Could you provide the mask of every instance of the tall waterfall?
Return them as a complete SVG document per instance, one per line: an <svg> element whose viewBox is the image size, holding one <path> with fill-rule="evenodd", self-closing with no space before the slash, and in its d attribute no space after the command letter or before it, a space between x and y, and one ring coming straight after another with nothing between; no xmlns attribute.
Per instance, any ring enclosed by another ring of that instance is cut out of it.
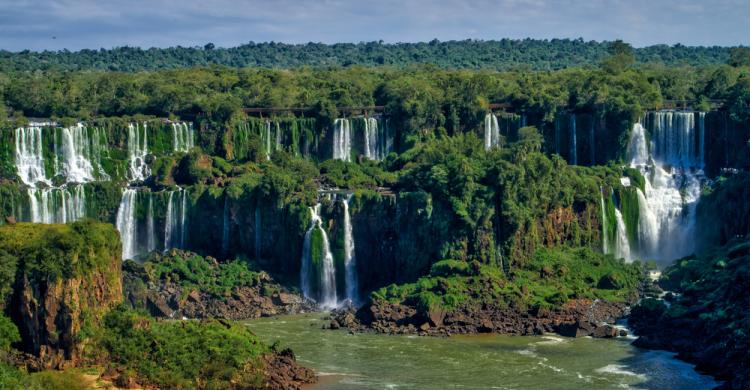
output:
<svg viewBox="0 0 750 390"><path fill-rule="evenodd" d="M188 153L194 146L194 132L192 123L189 124L185 122L172 122L171 124L173 131L173 150L177 152Z"/></svg>
<svg viewBox="0 0 750 390"><path fill-rule="evenodd" d="M570 144L570 156L572 165L578 165L577 156L577 122L575 114L570 114L570 123L569 128L571 141Z"/></svg>
<svg viewBox="0 0 750 390"><path fill-rule="evenodd" d="M30 201L30 212L31 222L51 224L54 223L67 223L76 221L86 216L86 198L84 186L79 184L52 188L37 188L29 187L27 191Z"/></svg>
<svg viewBox="0 0 750 390"><path fill-rule="evenodd" d="M609 242L608 227L608 223L605 203L602 189L600 186L600 203L602 215L602 250L604 254L609 253Z"/></svg>
<svg viewBox="0 0 750 390"><path fill-rule="evenodd" d="M346 293L346 299L355 304L358 302L358 281L356 267L356 261L355 250L351 220L349 210L349 204L350 196L342 200L344 211L344 239L345 271Z"/></svg>
<svg viewBox="0 0 750 390"><path fill-rule="evenodd" d="M351 139L350 120L343 118L335 119L333 133L333 158L344 161L351 161Z"/></svg>
<svg viewBox="0 0 750 390"><path fill-rule="evenodd" d="M271 137L271 123L270 121L266 121L265 143L267 160L270 160L271 152L272 154Z"/></svg>
<svg viewBox="0 0 750 390"><path fill-rule="evenodd" d="M638 192L640 217L638 229L639 254L642 258L668 262L691 253L694 249L694 237L695 211L700 195L701 182L704 178L702 168L704 127L700 123L696 130L695 112L651 112L644 123L650 125L651 141L649 146L646 141L646 130L641 123L635 123L628 147L629 158L631 166L639 169L646 179L645 186L645 193ZM699 123L703 116L698 112Z"/></svg>
<svg viewBox="0 0 750 390"><path fill-rule="evenodd" d="M46 175L44 154L43 127L54 125L50 123L33 123L28 126L15 129L15 162L18 175L22 182L28 186L27 192L29 199L30 221L38 223L69 223L80 219L86 216L86 199L85 188L80 184L93 181L95 172L102 178L109 178L102 169L99 160L101 149L99 131L94 129L90 138L88 128L79 123L71 127L59 129L61 140L58 148L57 137L53 135L55 173L64 179L64 183L59 186L52 186L52 182ZM51 129L54 135L56 129ZM94 169L95 164L99 170Z"/></svg>
<svg viewBox="0 0 750 390"><path fill-rule="evenodd" d="M496 116L492 113L488 113L485 117L484 126L484 145L486 150L499 146L500 142L500 134L498 120Z"/></svg>
<svg viewBox="0 0 750 390"><path fill-rule="evenodd" d="M128 178L131 182L144 180L151 174L150 169L146 162L146 157L148 153L147 126L145 122L143 125L130 123L128 126L128 137L127 142L129 158L129 165Z"/></svg>
<svg viewBox="0 0 750 390"><path fill-rule="evenodd" d="M301 285L304 296L316 300L323 308L335 308L337 305L337 297L335 276L334 261L333 256L331 252L327 234L323 227L320 212L321 205L318 203L313 207L309 208L311 217L311 223L309 228L305 235L304 242L302 264L300 277L301 279ZM313 248L313 235L317 228L321 237L320 259L313 259L313 257L318 251ZM317 293L313 291L312 278L316 280L319 290ZM315 263L319 261L320 272L315 273L316 271Z"/></svg>
<svg viewBox="0 0 750 390"><path fill-rule="evenodd" d="M629 262L632 261L631 253L630 248L630 244L628 239L626 226L623 219L622 215L619 209L615 209L616 229L615 254L615 258L621 258Z"/></svg>
<svg viewBox="0 0 750 390"><path fill-rule="evenodd" d="M44 183L51 186L51 182L47 179L45 171L43 152L42 133L42 124L32 124L27 127L23 127L15 129L15 163L18 175L23 182L32 187L36 187L37 183Z"/></svg>
<svg viewBox="0 0 750 390"><path fill-rule="evenodd" d="M180 189L175 191L170 191L167 202L167 208L165 224L164 243L163 247L165 251L175 247L185 248L187 232L187 210L188 206L187 199L187 191Z"/></svg>
<svg viewBox="0 0 750 390"><path fill-rule="evenodd" d="M137 234L136 211L137 190L128 188L124 191L121 203L117 213L116 226L121 235L122 246L123 250L122 255L123 260L128 259L133 259L137 254Z"/></svg>
<svg viewBox="0 0 750 390"><path fill-rule="evenodd" d="M370 117L368 118L364 118L365 130L365 139L364 152L366 158L373 160L380 160L382 157L379 149L380 141L378 121L377 119Z"/></svg>
<svg viewBox="0 0 750 390"><path fill-rule="evenodd" d="M101 156L107 145L102 143L103 133L97 128L89 128L80 123L73 126L60 129L60 146L58 151L57 143L57 137L55 137L56 174L64 176L68 182L77 183L84 183L94 181L96 175L102 180L109 180L109 176L104 171L101 165Z"/></svg>

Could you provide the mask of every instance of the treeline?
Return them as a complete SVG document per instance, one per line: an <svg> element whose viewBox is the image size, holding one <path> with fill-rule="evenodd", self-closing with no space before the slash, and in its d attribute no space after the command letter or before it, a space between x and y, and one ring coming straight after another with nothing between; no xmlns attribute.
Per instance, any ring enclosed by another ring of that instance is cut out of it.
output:
<svg viewBox="0 0 750 390"><path fill-rule="evenodd" d="M370 67L381 66L403 67L414 64L433 64L444 69L470 69L507 70L520 68L538 70L558 70L564 68L594 66L607 55L610 42L585 41L580 39L566 39L538 40L532 39L514 40L510 39L492 40L433 41L416 43L393 43L375 42L324 44L320 43L290 44L272 42L247 44L231 48L216 48L210 43L202 47L142 48L129 47L71 52L66 50L37 52L28 51L16 52L0 51L0 71L71 70L100 70L130 72L214 65L233 67L294 68L305 66L320 68L359 65ZM692 65L697 66L725 63L730 59L732 48L715 46L709 47L694 47L677 44L651 46L634 50L636 59L640 64L655 63L670 66Z"/></svg>
<svg viewBox="0 0 750 390"><path fill-rule="evenodd" d="M348 68L277 70L258 68L201 67L153 72L75 72L53 71L0 73L0 117L69 117L83 119L99 116L117 116L141 114L190 118L200 115L222 123L241 113L241 107L314 107L311 114L329 120L339 115L335 107L383 105L400 131L417 132L427 129L450 134L479 125L491 102L511 103L515 109L550 121L559 110L583 111L634 119L648 109L661 108L665 100L689 100L698 102L696 109L708 109L707 100L723 99L738 119L745 119L750 97L750 66L721 65L668 67L660 65L637 66L633 51L626 45L611 45L608 55L594 68L571 68L553 72L527 70L495 71L442 70L430 65L411 67L405 69L353 67Z"/></svg>

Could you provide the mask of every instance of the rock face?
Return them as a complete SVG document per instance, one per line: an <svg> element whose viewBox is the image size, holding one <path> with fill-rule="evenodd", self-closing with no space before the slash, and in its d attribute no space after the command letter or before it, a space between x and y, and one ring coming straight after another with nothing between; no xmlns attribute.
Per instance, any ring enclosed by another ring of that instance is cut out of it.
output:
<svg viewBox="0 0 750 390"><path fill-rule="evenodd" d="M33 368L62 368L79 365L85 347L79 336L91 330L107 310L122 301L121 264L119 241L113 226L105 224L82 223L70 225L40 225L20 224L0 228L0 248L16 259L17 270L14 290L5 309L16 324L22 337L22 347L24 351L34 356ZM43 259L47 268L38 267ZM37 248L47 248L43 255ZM91 231L98 239L91 240Z"/></svg>
<svg viewBox="0 0 750 390"><path fill-rule="evenodd" d="M312 370L299 365L296 361L295 356L291 349L285 349L276 353L264 356L265 366L265 388L269 389L288 390L300 390L304 384L308 384L316 382L317 378Z"/></svg>
<svg viewBox="0 0 750 390"><path fill-rule="evenodd" d="M333 319L340 325L356 331L372 331L389 334L414 334L440 336L448 336L453 334L494 333L522 335L531 335L552 332L571 337L616 337L620 334L619 330L606 323L613 323L627 313L627 305L620 303L580 299L570 301L555 311L531 311L523 312L513 309L486 305L482 307L461 307L453 311L432 310L426 314L420 313L413 307L385 302L377 302L363 307L355 312L350 308L333 313Z"/></svg>
<svg viewBox="0 0 750 390"><path fill-rule="evenodd" d="M296 294L291 293L271 279L269 275L262 272L254 286L241 286L234 288L228 296L218 297L206 291L181 286L177 283L161 280L154 282L149 279L143 266L133 262L126 262L124 266L124 285L126 301L133 307L146 309L151 315L161 318L218 318L240 320L303 312L314 310L313 304ZM179 251L189 256L189 252Z"/></svg>

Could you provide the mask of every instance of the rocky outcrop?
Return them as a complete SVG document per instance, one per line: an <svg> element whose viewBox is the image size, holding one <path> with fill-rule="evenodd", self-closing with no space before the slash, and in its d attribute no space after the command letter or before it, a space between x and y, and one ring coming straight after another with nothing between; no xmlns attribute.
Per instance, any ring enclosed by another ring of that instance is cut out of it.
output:
<svg viewBox="0 0 750 390"><path fill-rule="evenodd" d="M569 301L556 311L540 310L521 311L511 308L488 305L480 307L460 307L454 310L433 309L424 314L410 306L385 302L377 302L363 307L355 312L352 308L332 313L331 328L346 327L355 331L372 331L388 334L413 334L437 336L449 336L453 334L494 333L521 335L531 335L552 332L571 337L610 337L625 336L625 333L610 325L627 313L627 306L622 303L615 303L599 300L594 301L581 299Z"/></svg>
<svg viewBox="0 0 750 390"><path fill-rule="evenodd" d="M233 289L229 295L220 296L192 287L186 287L174 282L152 281L146 276L143 266L133 262L126 262L124 269L125 300L133 307L146 309L151 315L161 318L189 318L193 319L208 318L217 318L239 320L305 312L314 310L313 303L289 291L277 283L265 272L261 272L253 286L240 286Z"/></svg>
<svg viewBox="0 0 750 390"><path fill-rule="evenodd" d="M86 342L85 337L97 324L103 313L122 301L120 245L111 245L109 241L118 243L117 234L112 225L87 223L70 225L41 225L19 224L0 229L0 245L5 252L16 259L17 267L15 286L6 310L14 321L19 330L23 350L35 358L29 361L31 369L64 368L78 365L84 357ZM34 249L39 247L49 249L42 253ZM98 239L90 240L90 234L98 234ZM20 237L29 238L29 241L17 241Z"/></svg>
<svg viewBox="0 0 750 390"><path fill-rule="evenodd" d="M303 385L316 382L317 378L314 372L310 369L302 366L297 363L295 355L291 349L285 349L281 351L264 356L265 370L264 368L265 388L275 390L301 390Z"/></svg>

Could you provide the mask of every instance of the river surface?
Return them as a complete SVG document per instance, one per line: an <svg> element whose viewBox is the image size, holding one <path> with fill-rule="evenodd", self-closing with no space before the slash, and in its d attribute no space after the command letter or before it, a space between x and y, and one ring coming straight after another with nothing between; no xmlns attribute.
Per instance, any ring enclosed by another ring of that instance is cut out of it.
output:
<svg viewBox="0 0 750 390"><path fill-rule="evenodd" d="M320 377L319 383L308 388L313 389L624 389L707 389L717 385L710 377L700 375L694 371L692 366L673 358L673 353L641 350L630 345L631 339L564 338L556 335L536 336L475 335L444 338L409 336L389 336L373 334L350 334L344 330L322 330L324 313L309 314L254 320L246 323L260 338L269 343L279 341L282 347L292 347L299 362L314 369Z"/></svg>

